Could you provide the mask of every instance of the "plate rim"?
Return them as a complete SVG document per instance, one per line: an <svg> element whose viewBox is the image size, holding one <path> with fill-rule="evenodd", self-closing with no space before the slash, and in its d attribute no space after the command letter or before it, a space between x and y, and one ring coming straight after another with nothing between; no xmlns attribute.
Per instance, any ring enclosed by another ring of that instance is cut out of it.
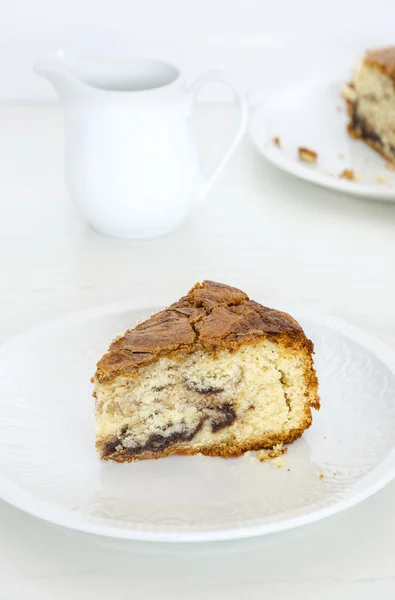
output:
<svg viewBox="0 0 395 600"><path fill-rule="evenodd" d="M385 188L339 178L311 168L306 164L292 160L288 157L283 155L279 149L273 146L265 147L267 141L258 137L258 131L265 128L265 113L271 102L300 90L301 83L277 90L269 94L257 107L251 120L248 130L249 138L257 152L266 160L279 169L297 178L320 186L329 189L364 198L389 202L395 202L395 189L389 189ZM345 83L346 79L320 78L313 80L306 80L302 82L306 89L313 90L320 89L325 86L340 86ZM353 141L357 142L362 143L358 140Z"/></svg>
<svg viewBox="0 0 395 600"><path fill-rule="evenodd" d="M45 522L79 532L97 535L107 538L151 542L183 543L223 541L250 538L271 534L307 525L341 512L372 496L395 479L395 445L373 470L374 473L384 462L394 466L385 469L384 473L371 484L353 493L349 497L303 515L288 518L276 523L239 526L225 529L201 531L147 531L129 528L121 529L116 527L90 522L88 518L73 516L71 509L63 509L22 489L0 472L0 499L20 510ZM388 367L395 376L395 350L379 338L344 320L311 308L288 304L279 308L295 315L298 320L309 321L328 327L342 334L371 352ZM26 341L38 334L64 327L69 324L128 311L153 311L152 307L136 306L124 303L114 303L73 312L35 325L3 342L0 346L0 359L9 347Z"/></svg>

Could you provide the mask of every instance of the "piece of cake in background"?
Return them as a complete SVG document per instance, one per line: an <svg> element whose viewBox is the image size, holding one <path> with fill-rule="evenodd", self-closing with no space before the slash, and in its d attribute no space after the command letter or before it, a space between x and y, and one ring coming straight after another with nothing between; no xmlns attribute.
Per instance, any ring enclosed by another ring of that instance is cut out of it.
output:
<svg viewBox="0 0 395 600"><path fill-rule="evenodd" d="M351 82L344 87L343 95L346 100L350 117L350 122L348 126L348 131L352 137L361 139L389 161L395 164L395 46L392 47L368 51L365 56L356 67Z"/></svg>
<svg viewBox="0 0 395 600"><path fill-rule="evenodd" d="M223 284L206 281L194 286L186 296L115 340L98 364L94 378L96 405L96 446L101 458L122 462L148 458L158 458L173 454L203 454L226 457L239 455L249 450L257 450L291 442L300 437L312 421L311 407L319 408L318 384L313 364L313 345L297 322L288 314L267 308L249 299L244 292Z"/></svg>

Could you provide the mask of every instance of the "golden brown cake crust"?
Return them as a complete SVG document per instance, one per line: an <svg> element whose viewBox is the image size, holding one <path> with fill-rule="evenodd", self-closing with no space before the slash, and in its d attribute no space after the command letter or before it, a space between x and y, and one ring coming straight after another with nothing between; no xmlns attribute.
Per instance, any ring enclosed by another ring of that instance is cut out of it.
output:
<svg viewBox="0 0 395 600"><path fill-rule="evenodd" d="M367 52L364 59L364 63L369 66L378 68L389 77L395 81L395 46L371 50Z"/></svg>
<svg viewBox="0 0 395 600"><path fill-rule="evenodd" d="M211 281L206 281L195 285L186 296L153 316L113 342L108 351L98 363L95 377L100 382L108 381L121 374L128 373L139 367L157 361L161 356L180 351L187 353L191 353L201 349L214 352L222 348L233 350L245 343L250 343L259 338L281 336L284 344L287 339L291 345L294 341L304 344L311 353L314 346L306 337L300 325L288 314L265 307L252 300L243 292L233 287Z"/></svg>

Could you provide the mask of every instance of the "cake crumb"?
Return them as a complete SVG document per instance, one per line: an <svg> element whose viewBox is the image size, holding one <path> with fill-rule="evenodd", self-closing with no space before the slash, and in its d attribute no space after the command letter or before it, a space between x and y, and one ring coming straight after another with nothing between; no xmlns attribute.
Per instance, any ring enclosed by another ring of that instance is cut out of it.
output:
<svg viewBox="0 0 395 600"><path fill-rule="evenodd" d="M337 472L334 471L333 474L334 478L335 477L337 476Z"/></svg>
<svg viewBox="0 0 395 600"><path fill-rule="evenodd" d="M279 137L274 137L273 140L274 145L278 147L279 148L281 148L281 142Z"/></svg>
<svg viewBox="0 0 395 600"><path fill-rule="evenodd" d="M321 472L319 475L320 480L321 479L324 479L325 476L324 473Z"/></svg>
<svg viewBox="0 0 395 600"><path fill-rule="evenodd" d="M250 451L248 451L243 454L243 458L244 460L248 460L248 462L252 464L256 464L256 456Z"/></svg>
<svg viewBox="0 0 395 600"><path fill-rule="evenodd" d="M318 158L318 154L314 151L304 147L299 147L298 150L298 156L301 161L309 163L316 163Z"/></svg>
<svg viewBox="0 0 395 600"><path fill-rule="evenodd" d="M358 180L353 170L351 169L345 169L339 174L339 178L346 179L352 181Z"/></svg>
<svg viewBox="0 0 395 600"><path fill-rule="evenodd" d="M385 177L379 176L376 178L376 182L382 184L388 183L388 181Z"/></svg>
<svg viewBox="0 0 395 600"><path fill-rule="evenodd" d="M395 163L390 162L388 161L385 166L388 170L395 171Z"/></svg>
<svg viewBox="0 0 395 600"><path fill-rule="evenodd" d="M345 156L343 153L338 153L338 158L342 160L346 157Z"/></svg>
<svg viewBox="0 0 395 600"><path fill-rule="evenodd" d="M270 464L275 468L279 468L283 467L285 463L285 459L284 456L278 456L280 457L272 458Z"/></svg>
<svg viewBox="0 0 395 600"><path fill-rule="evenodd" d="M273 467L278 468L283 466L285 462L283 455L288 452L288 448L283 446L283 444L277 444L271 449L265 449L259 450L256 454L256 459L262 462L270 462Z"/></svg>
<svg viewBox="0 0 395 600"><path fill-rule="evenodd" d="M290 468L289 469L288 467L287 472L290 472Z"/></svg>

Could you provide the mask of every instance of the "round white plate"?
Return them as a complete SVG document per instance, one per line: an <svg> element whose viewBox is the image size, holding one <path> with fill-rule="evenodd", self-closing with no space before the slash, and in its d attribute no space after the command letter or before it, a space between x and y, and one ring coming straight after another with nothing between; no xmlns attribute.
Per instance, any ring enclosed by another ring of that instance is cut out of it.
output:
<svg viewBox="0 0 395 600"><path fill-rule="evenodd" d="M341 89L349 77L345 76L340 82L329 82L325 81L302 83L296 87L284 90L271 96L256 110L250 129L250 135L257 150L267 159L279 168L298 177L335 190L366 197L395 201L395 173L386 168L386 161L380 155L360 141L352 139L347 132L348 116L344 101L341 96ZM298 147L306 147L318 153L318 162L314 165L302 162L298 158ZM338 178L344 169L352 169L357 177L356 181ZM281 148L277 147L272 141L277 137L281 140Z"/></svg>
<svg viewBox="0 0 395 600"><path fill-rule="evenodd" d="M9 503L44 520L76 530L117 538L162 541L210 541L267 534L319 520L353 505L377 491L395 476L395 353L380 342L353 328L332 318L292 311L316 344L316 360L323 408L314 415L314 425L289 450L282 468L259 462L252 455L228 460L206 457L172 457L129 464L101 463L94 452L93 405L90 380L96 362L115 335L149 315L152 310L131 310L120 307L108 307L78 313L33 329L2 346L0 352L0 496Z"/></svg>

